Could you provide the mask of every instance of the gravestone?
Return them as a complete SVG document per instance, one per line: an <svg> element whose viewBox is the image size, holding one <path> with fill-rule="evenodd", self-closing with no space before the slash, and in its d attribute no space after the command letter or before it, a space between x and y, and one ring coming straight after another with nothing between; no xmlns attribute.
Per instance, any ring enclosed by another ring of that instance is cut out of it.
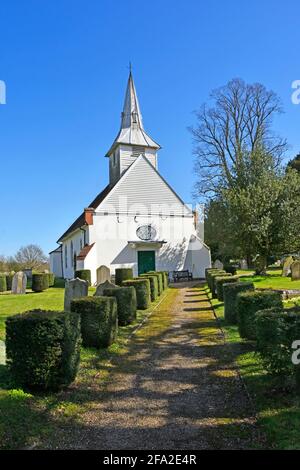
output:
<svg viewBox="0 0 300 470"><path fill-rule="evenodd" d="M284 277L288 277L291 272L291 265L292 265L294 261L292 256L288 256L284 261L282 272L282 276Z"/></svg>
<svg viewBox="0 0 300 470"><path fill-rule="evenodd" d="M6 363L6 352L5 345L4 341L1 341L0 339L0 365L5 365Z"/></svg>
<svg viewBox="0 0 300 470"><path fill-rule="evenodd" d="M120 287L116 285L107 280L105 282L98 285L95 293L94 296L102 296L105 289L116 288Z"/></svg>
<svg viewBox="0 0 300 470"><path fill-rule="evenodd" d="M24 271L23 271L26 275L28 279L32 279L32 269L24 269Z"/></svg>
<svg viewBox="0 0 300 470"><path fill-rule="evenodd" d="M291 274L292 280L300 280L300 261L298 260L296 261L294 261L291 266Z"/></svg>
<svg viewBox="0 0 300 470"><path fill-rule="evenodd" d="M20 271L16 273L15 273L13 277L12 284L11 293L14 294L24 294L26 293L27 277L25 273L21 271Z"/></svg>
<svg viewBox="0 0 300 470"><path fill-rule="evenodd" d="M106 281L110 281L111 277L110 273L110 269L106 266L102 265L97 270L97 285L104 283Z"/></svg>
<svg viewBox="0 0 300 470"><path fill-rule="evenodd" d="M246 259L242 259L240 262L240 268L243 270L247 270L248 268L248 264Z"/></svg>
<svg viewBox="0 0 300 470"><path fill-rule="evenodd" d="M65 284L64 301L64 310L66 311L70 311L71 301L76 298L84 297L88 296L88 285L89 287L88 281L82 280L78 278L74 279L68 280L67 279Z"/></svg>
<svg viewBox="0 0 300 470"><path fill-rule="evenodd" d="M218 259L213 263L213 268L219 269L223 269L224 267L223 263Z"/></svg>

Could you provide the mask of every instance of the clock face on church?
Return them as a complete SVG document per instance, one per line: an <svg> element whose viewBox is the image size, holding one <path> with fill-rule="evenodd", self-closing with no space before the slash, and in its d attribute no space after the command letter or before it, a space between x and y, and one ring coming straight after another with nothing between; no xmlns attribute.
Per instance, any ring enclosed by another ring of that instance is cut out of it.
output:
<svg viewBox="0 0 300 470"><path fill-rule="evenodd" d="M138 238L144 241L149 241L154 240L154 239L156 235L156 231L154 227L150 225L143 225L138 228L136 232Z"/></svg>

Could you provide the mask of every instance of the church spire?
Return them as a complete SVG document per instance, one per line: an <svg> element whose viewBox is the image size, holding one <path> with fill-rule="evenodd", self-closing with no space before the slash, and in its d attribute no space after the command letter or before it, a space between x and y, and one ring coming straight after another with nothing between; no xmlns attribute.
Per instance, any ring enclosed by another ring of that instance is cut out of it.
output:
<svg viewBox="0 0 300 470"><path fill-rule="evenodd" d="M155 142L145 131L143 126L142 117L135 87L130 64L130 71L125 96L123 110L121 116L121 125L120 130L112 146L108 152L107 155L111 154L117 144L124 144L136 146L149 147L155 149L159 149L160 145Z"/></svg>

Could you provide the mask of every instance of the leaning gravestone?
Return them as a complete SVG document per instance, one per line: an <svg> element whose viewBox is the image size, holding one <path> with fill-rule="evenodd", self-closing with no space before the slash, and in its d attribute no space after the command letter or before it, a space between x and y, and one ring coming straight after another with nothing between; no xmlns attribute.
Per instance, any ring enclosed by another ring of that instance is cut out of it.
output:
<svg viewBox="0 0 300 470"><path fill-rule="evenodd" d="M292 265L294 261L292 256L288 256L284 261L282 272L282 276L284 277L288 277L291 272L291 265Z"/></svg>
<svg viewBox="0 0 300 470"><path fill-rule="evenodd" d="M223 269L224 267L223 263L218 259L213 263L213 268L219 269Z"/></svg>
<svg viewBox="0 0 300 470"><path fill-rule="evenodd" d="M14 294L24 294L26 293L27 277L25 273L21 271L20 271L16 273L15 273L13 277L12 284L11 293Z"/></svg>
<svg viewBox="0 0 300 470"><path fill-rule="evenodd" d="M66 311L70 311L71 302L73 299L88 296L88 285L89 287L88 281L82 280L78 278L70 280L67 280L65 284L64 303L64 310Z"/></svg>
<svg viewBox="0 0 300 470"><path fill-rule="evenodd" d="M117 288L120 287L116 285L107 280L103 283L98 285L95 293L94 296L102 296L105 289Z"/></svg>
<svg viewBox="0 0 300 470"><path fill-rule="evenodd" d="M300 261L298 260L296 261L294 261L291 266L291 276L292 280L300 280Z"/></svg>
<svg viewBox="0 0 300 470"><path fill-rule="evenodd" d="M110 281L111 277L110 273L110 269L106 266L102 265L97 270L97 285L104 283L106 281Z"/></svg>

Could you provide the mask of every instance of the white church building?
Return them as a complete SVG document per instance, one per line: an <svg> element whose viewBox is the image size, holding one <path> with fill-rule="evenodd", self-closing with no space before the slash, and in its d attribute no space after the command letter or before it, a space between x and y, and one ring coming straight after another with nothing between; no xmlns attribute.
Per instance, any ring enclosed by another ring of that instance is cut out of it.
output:
<svg viewBox="0 0 300 470"><path fill-rule="evenodd" d="M112 276L118 267L132 267L135 275L152 270L178 271L187 270L196 278L204 278L205 268L211 265L210 251L199 235L201 231L197 212L180 198L158 171L158 152L161 146L151 138L144 129L133 78L130 71L121 121L121 128L107 155L109 167L109 183L84 210L81 214L57 241L59 245L50 255L50 267L57 277L73 278L76 269L87 269L91 271L92 284L97 284L97 270L103 266L109 267Z"/></svg>

